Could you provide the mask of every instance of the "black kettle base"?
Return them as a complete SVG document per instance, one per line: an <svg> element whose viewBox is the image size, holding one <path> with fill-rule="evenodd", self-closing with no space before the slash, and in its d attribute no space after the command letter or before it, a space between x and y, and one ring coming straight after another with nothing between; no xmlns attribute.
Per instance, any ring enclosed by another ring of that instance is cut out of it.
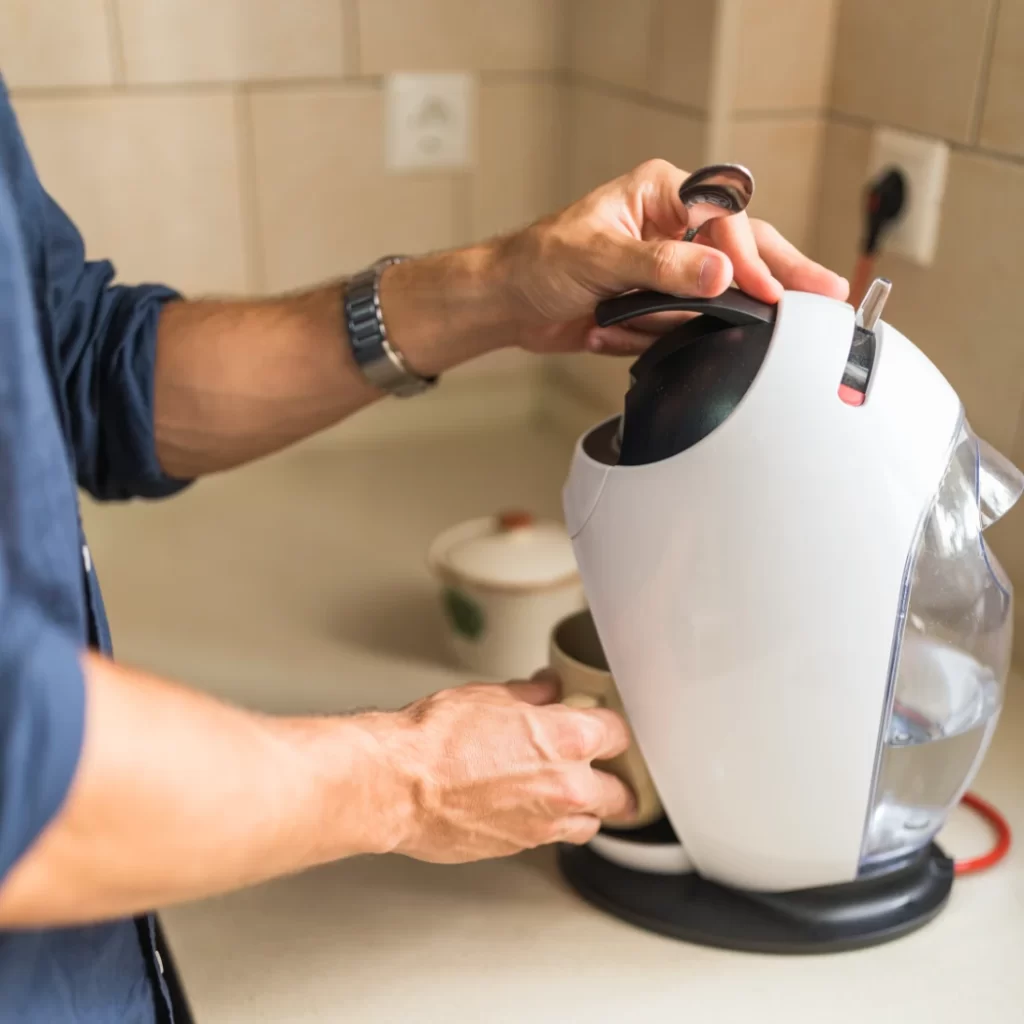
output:
<svg viewBox="0 0 1024 1024"><path fill-rule="evenodd" d="M885 943L911 933L933 919L946 905L954 879L953 863L935 844L876 873L845 884L785 893L753 893L727 888L694 874L662 875L636 871L611 862L588 847L562 846L558 852L559 867L568 883L589 903L623 920L647 930L694 944L748 952L803 955L848 951Z"/></svg>

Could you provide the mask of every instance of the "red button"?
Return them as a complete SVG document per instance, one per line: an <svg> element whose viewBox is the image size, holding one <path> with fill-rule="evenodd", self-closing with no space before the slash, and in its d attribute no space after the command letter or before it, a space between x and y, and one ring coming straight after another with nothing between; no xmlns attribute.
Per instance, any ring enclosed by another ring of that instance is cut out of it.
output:
<svg viewBox="0 0 1024 1024"><path fill-rule="evenodd" d="M840 384L838 391L840 399L845 403L852 406L859 406L864 403L865 397L863 393L848 385Z"/></svg>

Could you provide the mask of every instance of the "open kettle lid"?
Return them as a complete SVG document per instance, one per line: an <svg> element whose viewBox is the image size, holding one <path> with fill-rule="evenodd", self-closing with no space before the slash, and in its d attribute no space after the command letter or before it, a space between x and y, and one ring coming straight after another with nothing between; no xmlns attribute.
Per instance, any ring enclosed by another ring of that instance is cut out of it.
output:
<svg viewBox="0 0 1024 1024"><path fill-rule="evenodd" d="M549 586L576 580L578 575L572 544L565 527L559 522L537 518L529 512L516 510L464 522L442 533L431 547L429 560L435 572L482 586L517 589Z"/></svg>

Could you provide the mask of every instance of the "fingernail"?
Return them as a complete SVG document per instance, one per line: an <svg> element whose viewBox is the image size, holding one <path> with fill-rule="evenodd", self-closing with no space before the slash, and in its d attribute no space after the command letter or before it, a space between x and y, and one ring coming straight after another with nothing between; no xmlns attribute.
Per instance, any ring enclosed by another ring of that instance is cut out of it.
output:
<svg viewBox="0 0 1024 1024"><path fill-rule="evenodd" d="M705 257L701 264L698 276L698 292L702 294L708 292L711 286L711 281L717 272L717 263L709 257Z"/></svg>
<svg viewBox="0 0 1024 1024"><path fill-rule="evenodd" d="M592 334L587 338L586 346L587 350L594 353L600 353L604 351L607 345L604 340L599 334Z"/></svg>

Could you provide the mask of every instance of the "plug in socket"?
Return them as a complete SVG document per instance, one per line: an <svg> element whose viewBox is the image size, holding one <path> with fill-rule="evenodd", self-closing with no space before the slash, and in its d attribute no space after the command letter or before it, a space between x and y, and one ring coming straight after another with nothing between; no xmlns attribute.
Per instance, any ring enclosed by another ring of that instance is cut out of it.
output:
<svg viewBox="0 0 1024 1024"><path fill-rule="evenodd" d="M938 239L942 204L946 182L949 148L945 142L881 127L874 132L869 160L867 181L871 181L888 169L897 168L903 175L906 187L904 207L899 219L885 235L882 242L881 250L900 255L926 267L933 262Z"/></svg>

